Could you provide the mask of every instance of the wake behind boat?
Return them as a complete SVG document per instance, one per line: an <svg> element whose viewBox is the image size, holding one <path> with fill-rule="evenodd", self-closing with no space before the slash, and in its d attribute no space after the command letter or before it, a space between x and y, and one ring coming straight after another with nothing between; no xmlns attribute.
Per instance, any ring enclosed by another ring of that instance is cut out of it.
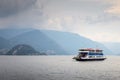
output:
<svg viewBox="0 0 120 80"><path fill-rule="evenodd" d="M75 57L72 59L76 59L78 61L92 61L101 60L105 60L106 58L103 53L103 50L97 49L88 48L84 49L79 49L79 54Z"/></svg>

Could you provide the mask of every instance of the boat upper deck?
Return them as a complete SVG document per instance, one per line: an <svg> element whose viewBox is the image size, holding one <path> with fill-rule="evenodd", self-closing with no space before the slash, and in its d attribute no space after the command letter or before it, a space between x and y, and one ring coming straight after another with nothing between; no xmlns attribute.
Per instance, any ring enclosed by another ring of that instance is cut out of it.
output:
<svg viewBox="0 0 120 80"><path fill-rule="evenodd" d="M102 53L103 50L98 49L86 48L84 49L79 49L79 52L85 52L98 53Z"/></svg>

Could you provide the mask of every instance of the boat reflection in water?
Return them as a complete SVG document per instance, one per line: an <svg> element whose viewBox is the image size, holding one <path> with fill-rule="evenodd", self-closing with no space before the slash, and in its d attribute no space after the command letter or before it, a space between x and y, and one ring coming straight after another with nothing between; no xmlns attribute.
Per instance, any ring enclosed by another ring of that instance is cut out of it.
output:
<svg viewBox="0 0 120 80"><path fill-rule="evenodd" d="M79 54L75 57L72 59L76 59L78 61L94 61L99 60L97 61L101 60L105 60L106 58L103 53L103 50L99 49L86 48L84 49L79 49Z"/></svg>

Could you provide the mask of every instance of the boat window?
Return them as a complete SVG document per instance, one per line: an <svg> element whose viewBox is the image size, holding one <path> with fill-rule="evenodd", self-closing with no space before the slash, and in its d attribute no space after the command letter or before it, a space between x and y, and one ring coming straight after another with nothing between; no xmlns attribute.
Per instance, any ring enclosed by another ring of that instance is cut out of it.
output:
<svg viewBox="0 0 120 80"><path fill-rule="evenodd" d="M86 52L81 52L80 55L82 57L86 57L88 53Z"/></svg>
<svg viewBox="0 0 120 80"><path fill-rule="evenodd" d="M89 56L89 58L95 58L95 56Z"/></svg>
<svg viewBox="0 0 120 80"><path fill-rule="evenodd" d="M103 55L103 53L89 53L89 55Z"/></svg>

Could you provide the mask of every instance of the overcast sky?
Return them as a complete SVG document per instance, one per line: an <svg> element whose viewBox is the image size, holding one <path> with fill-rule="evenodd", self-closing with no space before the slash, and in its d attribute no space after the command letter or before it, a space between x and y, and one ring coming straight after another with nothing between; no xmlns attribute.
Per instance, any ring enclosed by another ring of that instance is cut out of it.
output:
<svg viewBox="0 0 120 80"><path fill-rule="evenodd" d="M102 41L113 42L120 42L120 36L119 38L120 32L120 0L0 0L0 28L13 28L11 27L19 28L29 28L46 29L64 31L77 33L81 35L91 39L95 41L104 42Z"/></svg>

